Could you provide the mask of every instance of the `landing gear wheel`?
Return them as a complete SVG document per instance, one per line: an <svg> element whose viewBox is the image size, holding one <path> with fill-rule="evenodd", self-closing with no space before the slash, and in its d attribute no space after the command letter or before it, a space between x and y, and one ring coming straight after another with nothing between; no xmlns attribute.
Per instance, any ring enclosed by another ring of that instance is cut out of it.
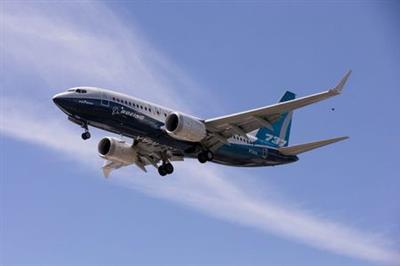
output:
<svg viewBox="0 0 400 266"><path fill-rule="evenodd" d="M207 161L212 161L214 157L214 154L210 151L206 151L205 154L206 152Z"/></svg>
<svg viewBox="0 0 400 266"><path fill-rule="evenodd" d="M164 166L165 165L162 165L158 167L158 171L161 177L162 176L168 175L167 174L167 172Z"/></svg>
<svg viewBox="0 0 400 266"><path fill-rule="evenodd" d="M163 176L168 175L173 173L174 169L173 165L170 163L165 163L163 164L158 167L158 171L161 176Z"/></svg>
<svg viewBox="0 0 400 266"><path fill-rule="evenodd" d="M90 132L88 131L87 131L83 133L82 134L81 136L83 140L86 140L90 138L91 136Z"/></svg>
<svg viewBox="0 0 400 266"><path fill-rule="evenodd" d="M200 163L204 163L208 161L212 161L214 157L214 154L210 151L203 151L198 154L198 159Z"/></svg>
<svg viewBox="0 0 400 266"><path fill-rule="evenodd" d="M160 175L161 176L166 176L167 175L167 171L165 170L164 165L162 165L158 167L158 172Z"/></svg>
<svg viewBox="0 0 400 266"><path fill-rule="evenodd" d="M207 161L207 154L203 152L202 152L198 154L198 161L203 164L204 163L208 162Z"/></svg>
<svg viewBox="0 0 400 266"><path fill-rule="evenodd" d="M170 163L166 163L163 167L167 174L172 174L174 170L174 168L172 164Z"/></svg>

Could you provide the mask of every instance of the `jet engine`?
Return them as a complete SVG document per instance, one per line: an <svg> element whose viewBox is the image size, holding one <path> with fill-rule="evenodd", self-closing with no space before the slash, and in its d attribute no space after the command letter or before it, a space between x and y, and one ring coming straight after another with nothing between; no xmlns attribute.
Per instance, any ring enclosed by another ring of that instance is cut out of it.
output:
<svg viewBox="0 0 400 266"><path fill-rule="evenodd" d="M173 137L177 139L193 142L198 142L202 140L206 137L207 133L206 129L205 124L197 119L177 112L174 112L169 114L166 118L165 122L165 126L168 134Z"/></svg>
<svg viewBox="0 0 400 266"><path fill-rule="evenodd" d="M136 149L132 147L132 145L125 142L121 140L111 137L104 137L98 144L98 151L100 156L108 160L125 164L131 164L135 162L137 158L137 153Z"/></svg>

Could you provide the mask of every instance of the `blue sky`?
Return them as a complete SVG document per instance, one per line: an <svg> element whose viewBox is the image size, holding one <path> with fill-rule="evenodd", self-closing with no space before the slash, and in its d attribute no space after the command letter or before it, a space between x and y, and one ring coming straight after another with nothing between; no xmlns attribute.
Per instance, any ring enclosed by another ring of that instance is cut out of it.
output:
<svg viewBox="0 0 400 266"><path fill-rule="evenodd" d="M400 76L399 3L374 1L343 3L237 3L145 4L124 2L108 4L97 2L81 4L50 4L2 3L1 50L1 206L0 265L10 265L396 265L400 260L400 208L398 193L400 187L398 157L400 128L397 122ZM213 117L273 103L289 88L301 96L321 91L333 86L349 68L353 73L342 96L298 111L294 115L291 144L345 135L352 137L348 141L302 155L299 162L288 166L251 169L231 168L212 164L200 165L194 160L176 164L176 175L161 179L153 168L148 175L133 167L114 173L107 181L99 171L102 164L96 153L97 140L110 133L93 130L94 138L86 142L80 140L81 130L67 120L51 101L51 96L72 86L87 85L117 90L205 118Z"/></svg>

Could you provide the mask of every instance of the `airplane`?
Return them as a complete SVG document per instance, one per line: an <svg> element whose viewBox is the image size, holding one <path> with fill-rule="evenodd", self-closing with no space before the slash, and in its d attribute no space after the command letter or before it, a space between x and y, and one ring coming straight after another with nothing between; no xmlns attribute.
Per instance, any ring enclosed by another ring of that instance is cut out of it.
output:
<svg viewBox="0 0 400 266"><path fill-rule="evenodd" d="M200 163L212 162L225 165L246 167L282 165L298 161L298 155L311 150L347 139L349 137L341 137L291 146L288 145L292 121L293 111L306 106L341 94L345 84L351 73L350 69L335 87L325 91L296 99L293 92L287 91L278 103L259 108L214 118L202 119L130 96L113 91L94 87L74 87L54 96L53 101L67 116L69 120L83 128L82 139L86 140L90 138L89 126L115 133L133 139L132 143L113 137L105 137L98 142L98 155L105 160L102 168L104 176L108 177L112 170L134 164L147 173L146 166L151 165L158 169L158 173L163 177L174 172L173 161L182 161L186 158L198 159Z"/></svg>

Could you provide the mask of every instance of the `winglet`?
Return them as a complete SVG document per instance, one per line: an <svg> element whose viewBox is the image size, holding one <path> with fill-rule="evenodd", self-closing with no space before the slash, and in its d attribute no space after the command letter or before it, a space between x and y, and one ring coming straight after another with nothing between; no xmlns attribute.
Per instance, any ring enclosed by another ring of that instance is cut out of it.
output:
<svg viewBox="0 0 400 266"><path fill-rule="evenodd" d="M333 94L337 95L341 93L348 79L352 72L352 70L349 70L336 86L336 87L330 90Z"/></svg>

